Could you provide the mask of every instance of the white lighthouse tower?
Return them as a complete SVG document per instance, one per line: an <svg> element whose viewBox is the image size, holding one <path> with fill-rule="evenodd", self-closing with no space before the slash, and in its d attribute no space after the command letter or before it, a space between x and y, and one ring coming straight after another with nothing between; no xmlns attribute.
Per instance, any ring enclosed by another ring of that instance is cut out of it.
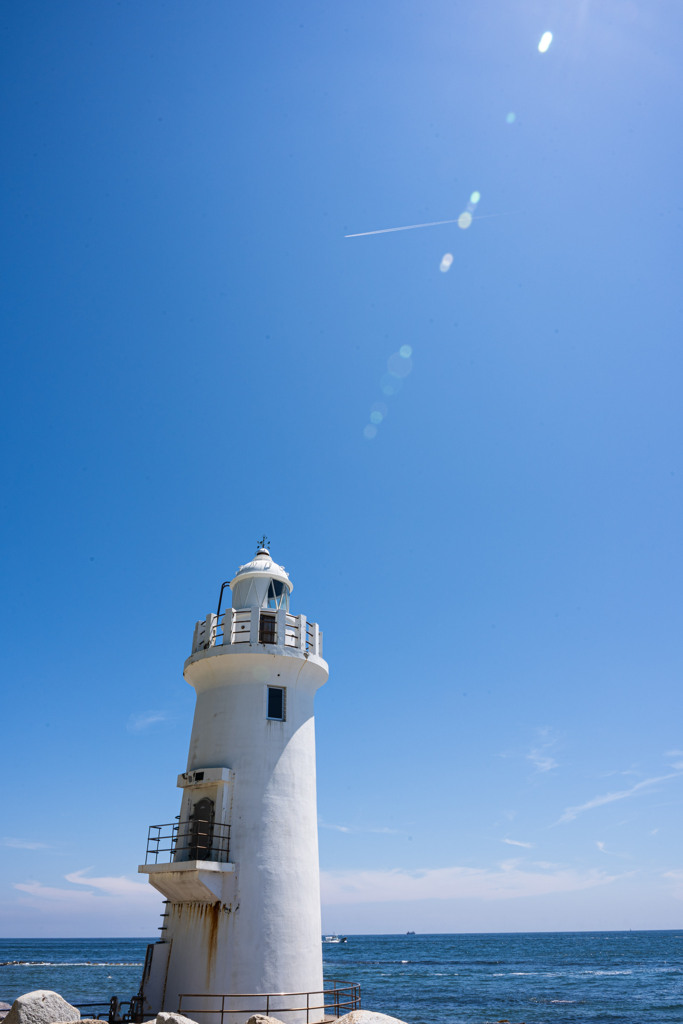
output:
<svg viewBox="0 0 683 1024"><path fill-rule="evenodd" d="M138 868L167 899L160 940L148 948L141 989L144 1012L179 1011L206 1024L234 1024L254 1012L269 1012L291 1022L320 1020L324 1015L304 1008L323 1005L314 722L314 695L328 678L328 667L322 656L322 635L317 625L288 612L292 585L284 568L273 561L264 539L253 560L240 568L230 583L233 607L221 613L224 583L217 611L195 626L191 655L184 665L184 676L197 693L187 768L177 779L183 795L176 823L151 827L146 864Z"/></svg>

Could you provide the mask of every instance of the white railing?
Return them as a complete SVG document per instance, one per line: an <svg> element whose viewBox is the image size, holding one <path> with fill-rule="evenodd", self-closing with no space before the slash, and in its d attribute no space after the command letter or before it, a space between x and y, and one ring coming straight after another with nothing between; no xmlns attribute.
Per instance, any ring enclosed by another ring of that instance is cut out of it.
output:
<svg viewBox="0 0 683 1024"><path fill-rule="evenodd" d="M197 622L193 635L192 654L211 647L261 644L267 646L277 645L300 650L307 653L322 656L322 633L316 623L309 622L304 615L294 616L282 609L275 611L268 611L256 608L248 609L231 609L220 616L210 612L204 621Z"/></svg>

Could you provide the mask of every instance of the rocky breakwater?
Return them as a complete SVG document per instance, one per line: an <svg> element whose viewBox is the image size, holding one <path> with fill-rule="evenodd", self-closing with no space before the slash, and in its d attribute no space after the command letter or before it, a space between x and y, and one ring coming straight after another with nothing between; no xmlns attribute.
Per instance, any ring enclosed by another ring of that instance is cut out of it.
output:
<svg viewBox="0 0 683 1024"><path fill-rule="evenodd" d="M5 1004L0 1010L0 1016L4 1017L3 1024L73 1024L77 1022L81 1024L90 1024L89 1019L81 1017L80 1011L69 1003L59 994L50 990L36 990L18 997L8 1009L4 1010ZM94 1022L94 1024L102 1024L102 1022Z"/></svg>
<svg viewBox="0 0 683 1024"><path fill-rule="evenodd" d="M49 990L37 990L18 997L10 1007L6 1003L7 1010L0 1009L0 1020L5 1013L3 1024L77 1024L103 1024L103 1022L87 1018L82 1018L78 1009L70 1004L57 993ZM406 1024L396 1018L367 1010L357 1010L337 1019L336 1024ZM155 1019L155 1024L196 1024L198 1023L180 1014L171 1012L160 1012ZM257 1014L249 1017L243 1024L284 1024L278 1018Z"/></svg>

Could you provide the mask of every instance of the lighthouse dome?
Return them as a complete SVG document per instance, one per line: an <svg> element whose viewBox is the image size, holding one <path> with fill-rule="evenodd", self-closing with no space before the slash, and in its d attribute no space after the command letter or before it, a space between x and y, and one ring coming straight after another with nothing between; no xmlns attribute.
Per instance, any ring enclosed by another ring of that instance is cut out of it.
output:
<svg viewBox="0 0 683 1024"><path fill-rule="evenodd" d="M230 583L233 608L244 609L253 607L277 609L281 607L289 608L289 596L294 588L285 569L271 558L270 551L265 547L260 547L252 560L240 567Z"/></svg>

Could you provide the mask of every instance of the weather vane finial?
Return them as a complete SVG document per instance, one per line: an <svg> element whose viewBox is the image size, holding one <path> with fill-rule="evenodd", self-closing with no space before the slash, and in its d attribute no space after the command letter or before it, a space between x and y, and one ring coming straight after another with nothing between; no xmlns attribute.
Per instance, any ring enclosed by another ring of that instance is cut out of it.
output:
<svg viewBox="0 0 683 1024"><path fill-rule="evenodd" d="M263 549L268 549L270 543L269 539L264 533L261 539L258 543L257 551Z"/></svg>

